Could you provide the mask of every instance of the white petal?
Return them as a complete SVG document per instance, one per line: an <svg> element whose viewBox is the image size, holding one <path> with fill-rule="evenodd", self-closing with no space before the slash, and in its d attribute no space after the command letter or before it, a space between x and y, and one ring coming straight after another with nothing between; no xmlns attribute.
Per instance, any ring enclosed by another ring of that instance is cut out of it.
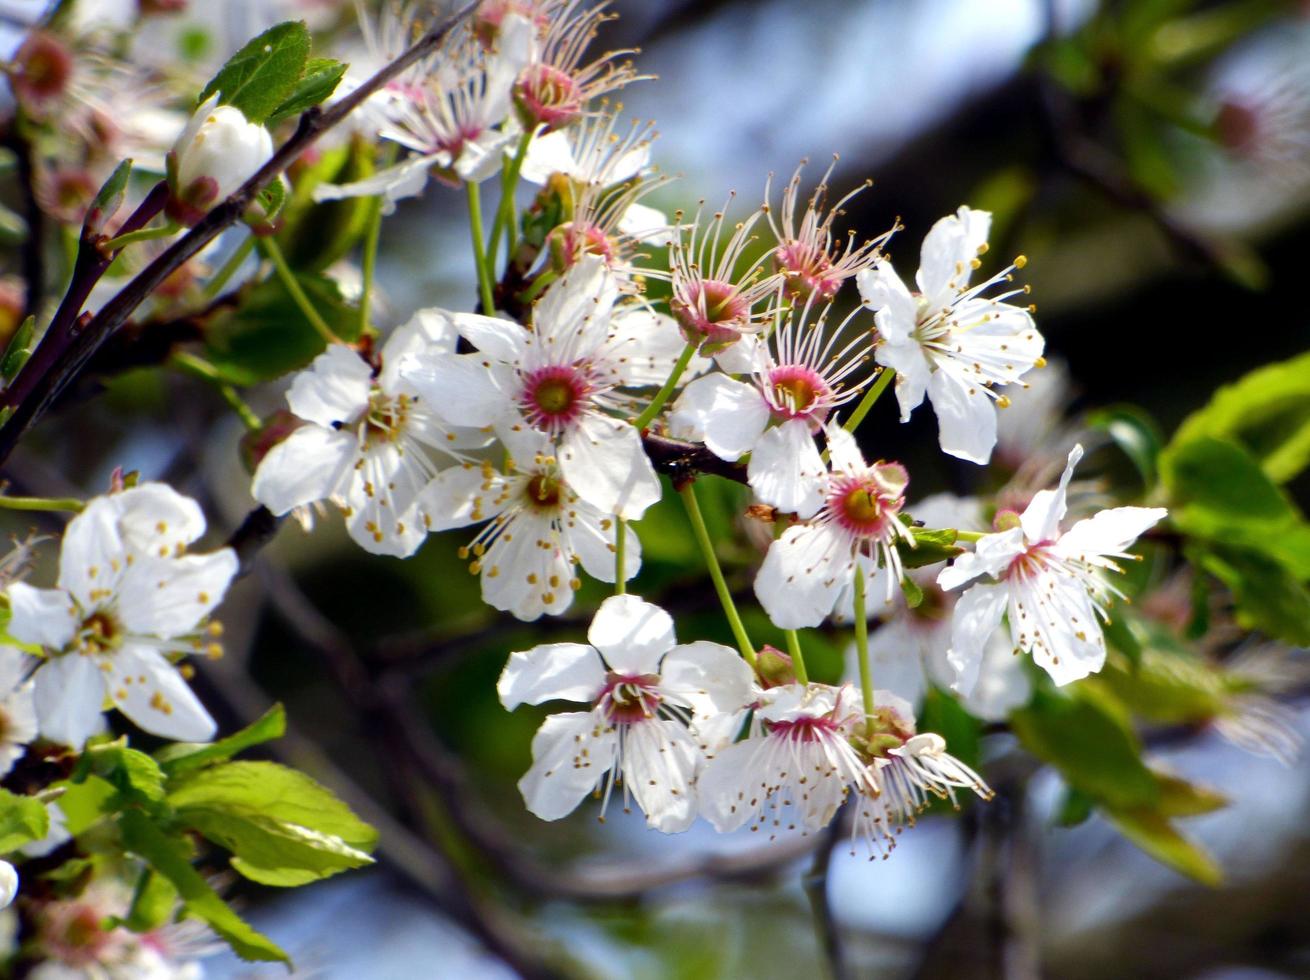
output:
<svg viewBox="0 0 1310 980"><path fill-rule="evenodd" d="M672 617L665 611L633 594L610 596L600 605L588 631L588 641L598 649L610 668L621 673L638 675L659 673L660 658L672 648L676 642Z"/></svg>
<svg viewBox="0 0 1310 980"><path fill-rule="evenodd" d="M950 455L982 465L988 462L996 441L996 409L984 386L966 381L942 368L931 374L928 381L928 394L939 423L939 440L942 451Z"/></svg>
<svg viewBox="0 0 1310 980"><path fill-rule="evenodd" d="M830 424L825 427L826 439L833 471L851 472L864 470L867 465L859 449L857 440L854 435L835 424Z"/></svg>
<svg viewBox="0 0 1310 980"><path fill-rule="evenodd" d="M889 262L881 262L876 265L857 274L857 284L864 307L882 314L878 319L879 330L884 341L902 342L910 338L915 328L918 315L918 303L906 287Z"/></svg>
<svg viewBox="0 0 1310 980"><path fill-rule="evenodd" d="M196 501L179 493L168 485L156 482L147 482L108 497L118 510L120 534L129 547L145 552L171 554L194 542L204 534L206 527L204 515Z"/></svg>
<svg viewBox="0 0 1310 980"><path fill-rule="evenodd" d="M490 358L509 364L521 363L531 335L522 325L507 319L470 313L454 313L452 317L454 325L460 334L474 346L478 352Z"/></svg>
<svg viewBox="0 0 1310 980"><path fill-rule="evenodd" d="M690 704L697 715L702 718L739 711L754 699L754 674L736 650L724 645L707 641L696 641L689 644L678 645L665 657L660 669L661 678L660 689Z"/></svg>
<svg viewBox="0 0 1310 980"><path fill-rule="evenodd" d="M745 825L755 814L757 807L749 804L756 796L761 775L753 765L761 754L761 738L753 738L723 747L703 767L697 779L697 790L701 815L720 833L728 833Z"/></svg>
<svg viewBox="0 0 1310 980"><path fill-rule="evenodd" d="M769 362L766 346L759 336L752 334L745 334L726 348L713 354L713 359L724 372L734 375L750 374L767 366Z"/></svg>
<svg viewBox="0 0 1310 980"><path fill-rule="evenodd" d="M251 489L252 496L276 515L283 515L295 508L315 501L328 499L338 494L355 458L358 438L351 432L309 424L297 428L285 439L271 448L261 461L255 472Z"/></svg>
<svg viewBox="0 0 1310 980"><path fill-rule="evenodd" d="M563 532L568 550L577 556L583 569L593 578L603 582L614 582L617 562L615 548L617 522L580 500L574 507L574 516L567 522ZM641 566L641 545L636 526L629 526L625 533L624 564L626 573L625 582L637 576Z"/></svg>
<svg viewBox="0 0 1310 980"><path fill-rule="evenodd" d="M771 545L755 581L756 595L772 622L781 629L796 629L817 626L832 611L838 596L851 577L854 568L849 543L829 526L792 526Z"/></svg>
<svg viewBox="0 0 1310 980"><path fill-rule="evenodd" d="M617 283L603 257L586 254L534 304L532 317L535 334L547 352L569 362L593 353L605 342L609 333L611 311L618 297Z"/></svg>
<svg viewBox="0 0 1310 980"><path fill-rule="evenodd" d="M660 482L644 450L640 435L632 425L594 412L587 412L565 436L560 450L560 468L567 482L581 498L604 512L614 514L627 520L638 520L661 496Z"/></svg>
<svg viewBox="0 0 1310 980"><path fill-rule="evenodd" d="M544 184L554 172L581 179L581 175L573 153L569 133L565 130L557 130L535 137L530 143L520 171L522 178L536 184Z"/></svg>
<svg viewBox="0 0 1310 980"><path fill-rule="evenodd" d="M972 262L978 257L979 251L986 243L990 227L991 214L961 206L956 214L945 217L936 222L925 238L921 248L920 265L916 279L920 292L928 301L931 309L938 309L947 302L953 294L967 287L972 270Z"/></svg>
<svg viewBox="0 0 1310 980"><path fill-rule="evenodd" d="M456 174L465 182L480 183L495 175L501 168L506 150L517 141L517 133L489 131L476 139L465 141L453 168Z"/></svg>
<svg viewBox="0 0 1310 980"><path fill-rule="evenodd" d="M941 571L937 579L938 585L945 590L953 590L980 576L986 575L997 576L1017 557L1025 551L1023 530L1019 528L1012 528L1002 532L985 535L975 544L975 552L960 554L951 565Z"/></svg>
<svg viewBox="0 0 1310 980"><path fill-rule="evenodd" d="M1120 507L1102 511L1091 517L1075 523L1057 542L1056 549L1059 554L1073 558L1083 558L1088 556L1116 555L1125 553L1141 534L1167 516L1168 512L1164 508Z"/></svg>
<svg viewBox="0 0 1310 980"><path fill-rule="evenodd" d="M755 386L734 380L723 374L713 373L693 381L686 387L673 406L670 422L672 433L679 438L701 441L722 460L734 461L754 449L771 417L770 407Z"/></svg>
<svg viewBox="0 0 1310 980"><path fill-rule="evenodd" d="M899 342L881 342L875 350L875 360L880 364L897 372L894 385L902 422L908 421L911 414L923 401L931 374L931 368L921 346L913 340Z"/></svg>
<svg viewBox="0 0 1310 980"><path fill-rule="evenodd" d="M758 499L785 512L798 514L802 519L811 517L822 506L826 481L826 469L806 420L792 419L765 432L753 451L748 466L748 482Z"/></svg>
<svg viewBox="0 0 1310 980"><path fill-rule="evenodd" d="M547 716L532 742L533 764L518 784L528 810L542 820L557 820L571 812L601 781L613 765L619 737L612 729L607 729L592 712L568 712Z"/></svg>
<svg viewBox="0 0 1310 980"><path fill-rule="evenodd" d="M514 383L512 370L480 353L454 355L441 353L416 355L412 353L403 358L400 372L406 384L414 389L433 412L447 423L458 426L479 427L493 425L515 411L508 388Z"/></svg>
<svg viewBox="0 0 1310 980"><path fill-rule="evenodd" d="M110 696L120 711L145 731L174 741L203 742L212 739L218 726L173 665L155 650L127 645L103 659L109 668L105 681Z"/></svg>
<svg viewBox="0 0 1310 980"><path fill-rule="evenodd" d="M506 479L494 471L485 471L475 464L464 464L448 468L440 473L424 488L419 498L419 509L428 519L427 527L431 533L461 527L493 518L504 510L507 502Z"/></svg>
<svg viewBox="0 0 1310 980"><path fill-rule="evenodd" d="M957 674L953 689L966 697L970 695L977 683L986 647L996 629L1000 624L1006 608L1008 597L1006 589L1000 586L978 584L966 591L956 605L952 620L951 647L947 659Z"/></svg>
<svg viewBox="0 0 1310 980"><path fill-rule="evenodd" d="M413 554L425 539L426 530L419 515L412 508L427 484L425 464L407 454L395 443L387 442L372 446L359 457L357 465L351 469L344 495L349 511L347 530L353 540L368 553L403 558Z"/></svg>
<svg viewBox="0 0 1310 980"><path fill-rule="evenodd" d="M459 335L450 313L434 307L417 310L408 321L395 329L380 352L382 368L378 379L381 390L391 395L416 393L408 389L400 371L401 363L406 354L451 354L455 352Z"/></svg>
<svg viewBox="0 0 1310 980"><path fill-rule="evenodd" d="M105 695L103 673L93 658L74 653L53 658L41 666L34 675L34 697L41 734L48 739L80 749L83 744L99 727Z"/></svg>
<svg viewBox="0 0 1310 980"><path fill-rule="evenodd" d="M503 706L508 710L513 710L522 704L540 704L548 700L595 701L605 684L605 668L596 650L591 646L575 643L557 643L536 646L530 650L511 654L497 684L497 691Z"/></svg>
<svg viewBox="0 0 1310 980"><path fill-rule="evenodd" d="M320 184L314 188L313 197L316 202L382 195L386 203L384 213L390 213L394 208L394 202L421 194L428 180L429 168L443 158L445 154L432 154L412 157L361 180L342 185Z"/></svg>
<svg viewBox="0 0 1310 980"><path fill-rule="evenodd" d="M618 231L652 247L665 247L672 243L675 232L665 213L654 208L635 202L628 207L618 225Z"/></svg>
<svg viewBox="0 0 1310 980"><path fill-rule="evenodd" d="M71 520L67 526L61 546L60 569L57 585L71 594L85 612L97 608L117 589L117 584L126 567L127 549L118 529L118 510L107 497L98 497L90 501L84 510Z"/></svg>
<svg viewBox="0 0 1310 980"><path fill-rule="evenodd" d="M58 651L71 642L79 626L76 608L70 594L61 589L38 589L21 582L10 584L7 592L12 616L5 630L19 642L39 645Z"/></svg>
<svg viewBox="0 0 1310 980"><path fill-rule="evenodd" d="M334 424L352 421L368 409L373 369L355 352L342 344L332 344L311 363L310 367L296 375L287 394L287 400L292 412L303 419L330 429Z"/></svg>
<svg viewBox="0 0 1310 980"><path fill-rule="evenodd" d="M174 559L138 558L124 577L117 604L118 613L126 630L133 635L172 638L189 632L220 603L239 565L235 553L231 548L224 548L211 554L189 555Z"/></svg>
<svg viewBox="0 0 1310 980"><path fill-rule="evenodd" d="M572 602L573 592L571 581L574 569L548 519L523 510L511 522L506 524L482 559L481 587L484 601L495 608L510 612L522 621L532 621L544 614L558 615L566 610Z"/></svg>
<svg viewBox="0 0 1310 980"><path fill-rule="evenodd" d="M964 703L969 712L984 721L993 722L1002 721L1014 710L1027 704L1032 692L1032 685L1024 666L1023 658L1016 655L1007 631L998 628L987 643L977 683L971 694L964 698Z"/></svg>
<svg viewBox="0 0 1310 980"><path fill-rule="evenodd" d="M622 306L615 310L610 321L611 334L594 357L594 364L606 372L615 384L625 387L651 387L661 385L670 375L685 346L685 342L676 323L672 318L643 306ZM693 356L683 376L685 380L703 372L710 365L707 359Z"/></svg>
<svg viewBox="0 0 1310 980"><path fill-rule="evenodd" d="M656 718L628 725L624 737L622 767L625 786L645 814L649 826L664 833L678 833L688 829L696 818L696 797L692 781L702 757L698 744L687 728L674 721Z"/></svg>
<svg viewBox="0 0 1310 980"><path fill-rule="evenodd" d="M1057 489L1039 491L1033 498L1021 516L1021 524L1027 540L1033 544L1055 540L1059 535L1059 525L1066 512L1067 489L1074 470L1083 455L1083 447L1077 443L1069 452L1066 466Z"/></svg>

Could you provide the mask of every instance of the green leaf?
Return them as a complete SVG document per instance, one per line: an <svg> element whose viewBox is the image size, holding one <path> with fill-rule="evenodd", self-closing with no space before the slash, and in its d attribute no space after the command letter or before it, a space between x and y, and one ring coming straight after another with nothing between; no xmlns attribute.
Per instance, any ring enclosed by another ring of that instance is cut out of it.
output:
<svg viewBox="0 0 1310 980"><path fill-rule="evenodd" d="M919 607L924 600L924 593L922 589L914 580L907 576L901 579L900 585L908 608L915 609Z"/></svg>
<svg viewBox="0 0 1310 980"><path fill-rule="evenodd" d="M1235 547L1214 547L1200 555L1201 566L1223 582L1233 594L1236 605L1238 623L1248 629L1259 629L1278 639L1297 645L1310 645L1310 592L1280 563L1256 551Z"/></svg>
<svg viewBox="0 0 1310 980"><path fill-rule="evenodd" d="M156 753L155 758L168 776L176 776L192 770L227 760L246 749L284 736L286 728L285 710L280 703L274 705L258 719L250 725L233 734L215 742L206 744L188 743L174 743Z"/></svg>
<svg viewBox="0 0 1310 980"><path fill-rule="evenodd" d="M294 886L372 862L368 853L375 847L378 834L327 789L300 772L269 762L236 762L201 770L179 778L168 798L180 821L233 852L233 867L244 876L269 885Z"/></svg>
<svg viewBox="0 0 1310 980"><path fill-rule="evenodd" d="M1157 781L1142 759L1140 742L1109 705L1089 689L1081 689L1076 696L1038 691L1031 705L1012 714L1011 727L1025 747L1037 757L1055 766L1071 786L1102 803L1122 809L1155 805L1161 795Z"/></svg>
<svg viewBox="0 0 1310 980"><path fill-rule="evenodd" d="M224 381L239 386L247 386L279 377L305 366L325 348L324 340L307 321L281 283L274 277L251 288L238 309L223 311L212 319L206 331L208 346L207 359L217 368ZM321 275L298 274L297 279L311 302L336 335L347 342L358 338L360 325L357 312L345 303L335 282Z"/></svg>
<svg viewBox="0 0 1310 980"><path fill-rule="evenodd" d="M62 782L54 784L64 790L56 804L64 812L66 829L74 836L80 835L107 814L113 811L113 802L119 798L118 791L109 783L97 776L90 775L81 782Z"/></svg>
<svg viewBox="0 0 1310 980"><path fill-rule="evenodd" d="M1095 799L1073 787L1066 787L1065 792L1055 819L1056 825L1063 827L1071 827L1079 825L1089 819L1095 808Z"/></svg>
<svg viewBox="0 0 1310 980"><path fill-rule="evenodd" d="M178 901L178 890L169 879L147 868L141 874L125 923L128 928L136 932L150 932L162 926L169 920Z"/></svg>
<svg viewBox="0 0 1310 980"><path fill-rule="evenodd" d="M1095 411L1087 416L1087 424L1091 427L1106 432L1133 464L1146 487L1154 487L1158 474L1157 460L1162 449L1163 441L1158 428L1150 417L1140 409L1129 405L1118 405Z"/></svg>
<svg viewBox="0 0 1310 980"><path fill-rule="evenodd" d="M35 315L30 315L20 325L10 340L0 362L0 374L8 381L12 381L30 356L35 347L34 337L35 325Z"/></svg>
<svg viewBox="0 0 1310 980"><path fill-rule="evenodd" d="M156 803L164 799L164 774L157 762L147 754L127 747L125 737L116 741L90 747L85 754L90 760L91 772L102 778L116 789L128 800L135 803Z"/></svg>
<svg viewBox="0 0 1310 980"><path fill-rule="evenodd" d="M964 549L955 545L959 533L954 529L929 529L910 526L910 531L914 543L913 547L903 540L897 540L897 546L904 568L916 568L950 560L962 553Z"/></svg>
<svg viewBox="0 0 1310 980"><path fill-rule="evenodd" d="M1161 789L1161 798L1158 811L1166 817L1185 817L1201 815L1221 809L1229 804L1229 799L1211 788L1192 783L1173 774L1156 771L1156 777Z"/></svg>
<svg viewBox="0 0 1310 980"><path fill-rule="evenodd" d="M1155 810L1142 809L1125 811L1109 811L1108 818L1124 836L1154 858L1185 875L1210 886L1216 886L1222 881L1223 875L1221 868L1207 852L1179 832L1165 815Z"/></svg>
<svg viewBox="0 0 1310 980"><path fill-rule="evenodd" d="M203 103L215 93L220 93L220 104L236 106L252 123L263 123L287 99L300 83L308 59L311 42L308 30L302 22L284 22L273 27L253 39L232 56L200 93L198 104Z"/></svg>
<svg viewBox="0 0 1310 980"><path fill-rule="evenodd" d="M44 839L48 832L49 819L46 805L34 797L14 794L0 788L0 853L8 853L30 842Z"/></svg>
<svg viewBox="0 0 1310 980"><path fill-rule="evenodd" d="M1179 444L1203 437L1217 438L1240 444L1260 465L1268 477L1277 484L1287 482L1310 465L1310 352L1287 361L1263 367L1218 390L1207 405L1187 418L1177 431L1174 441Z"/></svg>
<svg viewBox="0 0 1310 980"><path fill-rule="evenodd" d="M120 163L101 187L87 211L84 220L84 229L89 234L99 234L121 206L124 199L133 164L130 158Z"/></svg>
<svg viewBox="0 0 1310 980"><path fill-rule="evenodd" d="M274 961L291 963L286 953L240 918L209 885L201 874L192 866L189 851L184 841L166 835L141 811L129 810L119 816L119 825L125 847L139 856L175 887L186 911L205 922L229 943L238 956L249 961Z"/></svg>
<svg viewBox="0 0 1310 980"><path fill-rule="evenodd" d="M328 58L312 58L306 63L302 76L291 93L269 116L268 125L274 125L282 120L301 113L323 102L333 94L348 67L347 64Z"/></svg>

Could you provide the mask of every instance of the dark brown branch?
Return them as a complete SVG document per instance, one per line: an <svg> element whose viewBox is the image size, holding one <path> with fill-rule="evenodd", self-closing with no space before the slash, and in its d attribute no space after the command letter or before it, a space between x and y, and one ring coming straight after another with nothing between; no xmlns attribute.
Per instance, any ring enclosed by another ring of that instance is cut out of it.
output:
<svg viewBox="0 0 1310 980"><path fill-rule="evenodd" d="M275 538L284 518L273 515L267 508L260 506L249 513L225 544L235 550L239 563L238 576L244 576L250 573L258 553Z"/></svg>
<svg viewBox="0 0 1310 980"><path fill-rule="evenodd" d="M344 120L351 112L394 77L436 50L452 29L477 5L471 2L427 32L416 44L326 111L317 106L301 115L296 131L247 182L159 255L95 315L82 330L49 332L13 386L5 392L2 405L14 411L0 430L0 461L1 465L30 426L35 423L68 383L77 376L100 347L170 275L245 214L261 190L282 174L319 136ZM91 287L75 273L63 306L73 306L78 294L88 295Z"/></svg>
<svg viewBox="0 0 1310 980"><path fill-rule="evenodd" d="M676 484L690 480L701 474L715 475L743 484L747 483L747 470L745 465L721 459L704 446L648 433L642 436L646 452L657 472L668 475Z"/></svg>
<svg viewBox="0 0 1310 980"><path fill-rule="evenodd" d="M22 131L24 122L20 114L12 120L4 144L15 153L16 170L23 207L23 215L27 228L27 235L22 248L22 272L26 287L24 317L32 315L39 309L45 286L45 270L44 249L46 218L36 196L36 177L33 147Z"/></svg>

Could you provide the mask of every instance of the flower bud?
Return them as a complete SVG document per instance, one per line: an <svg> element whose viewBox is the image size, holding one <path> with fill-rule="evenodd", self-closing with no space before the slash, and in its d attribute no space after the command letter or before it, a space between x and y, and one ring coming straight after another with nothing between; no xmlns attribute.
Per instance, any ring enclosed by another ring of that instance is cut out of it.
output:
<svg viewBox="0 0 1310 980"><path fill-rule="evenodd" d="M52 34L42 31L33 31L16 52L10 78L16 95L30 108L41 108L64 94L73 75L73 56L64 42Z"/></svg>
<svg viewBox="0 0 1310 980"><path fill-rule="evenodd" d="M766 643L760 650L757 658L756 673L764 690L796 683L795 669L791 657L786 653Z"/></svg>
<svg viewBox="0 0 1310 980"><path fill-rule="evenodd" d="M17 893L19 885L19 879L16 869L9 862L0 860L0 908L6 907L11 904Z"/></svg>
<svg viewBox="0 0 1310 980"><path fill-rule="evenodd" d="M265 127L249 122L240 110L231 106L218 106L216 94L197 110L167 156L171 194L167 209L168 216L187 225L194 225L212 205L233 193L273 155L272 137Z"/></svg>

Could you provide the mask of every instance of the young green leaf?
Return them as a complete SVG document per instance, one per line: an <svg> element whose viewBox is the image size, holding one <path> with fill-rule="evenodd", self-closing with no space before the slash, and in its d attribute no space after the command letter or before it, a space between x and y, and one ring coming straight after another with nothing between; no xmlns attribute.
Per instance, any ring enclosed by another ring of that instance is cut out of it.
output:
<svg viewBox="0 0 1310 980"><path fill-rule="evenodd" d="M913 548L903 540L897 540L897 546L904 568L916 568L950 560L962 553L964 549L956 545L957 533L956 529L936 529L910 527L914 544Z"/></svg>
<svg viewBox="0 0 1310 980"><path fill-rule="evenodd" d="M290 94L268 117L267 124L271 126L291 116L299 114L323 102L332 95L347 69L347 64L328 58L312 58L306 63L302 77Z"/></svg>
<svg viewBox="0 0 1310 980"><path fill-rule="evenodd" d="M167 835L139 810L128 810L120 815L118 822L125 848L139 856L174 886L188 913L204 921L229 943L238 956L249 961L274 961L291 963L285 952L239 917L208 884L203 876L193 867L186 842Z"/></svg>
<svg viewBox="0 0 1310 980"><path fill-rule="evenodd" d="M0 854L7 853L30 842L42 840L48 834L48 813L45 804L33 797L14 794L0 788Z"/></svg>
<svg viewBox="0 0 1310 980"><path fill-rule="evenodd" d="M1153 487L1158 477L1158 459L1163 443L1159 430L1153 420L1140 409L1129 405L1120 405L1099 410L1087 415L1088 426L1105 431L1133 464L1146 487Z"/></svg>
<svg viewBox="0 0 1310 980"><path fill-rule="evenodd" d="M349 870L372 864L373 860L368 854L347 844L339 837L309 829L301 825L247 812L237 812L224 808L189 807L179 812L179 818L189 827L232 853L231 866L241 875L262 884L277 887L296 887Z"/></svg>
<svg viewBox="0 0 1310 980"><path fill-rule="evenodd" d="M1223 872L1211 855L1179 832L1165 815L1158 811L1149 808L1124 811L1109 810L1108 817L1122 834L1148 854L1175 870L1204 884L1215 886L1222 882Z"/></svg>
<svg viewBox="0 0 1310 980"><path fill-rule="evenodd" d="M126 159L118 165L97 193L86 213L83 226L85 235L99 235L107 223L119 209L124 199L133 164L132 159Z"/></svg>
<svg viewBox="0 0 1310 980"><path fill-rule="evenodd" d="M220 104L231 105L238 109L253 123L263 123L296 89L306 68L311 42L307 28L300 22L284 22L273 27L253 39L232 56L200 93L198 105L218 92Z"/></svg>
<svg viewBox="0 0 1310 980"><path fill-rule="evenodd" d="M128 928L136 932L150 932L162 926L169 920L178 901L178 890L169 879L146 867L139 878L125 923Z"/></svg>
<svg viewBox="0 0 1310 980"><path fill-rule="evenodd" d="M0 373L6 381L12 381L30 356L35 346L34 338L35 316L28 316L15 332L8 345L0 362Z"/></svg>
<svg viewBox="0 0 1310 980"><path fill-rule="evenodd" d="M212 743L205 744L189 743L174 743L156 753L155 758L167 775L171 777L218 762L224 762L246 749L284 736L286 728L285 710L281 704L274 704L267 712L250 725L231 735Z"/></svg>

